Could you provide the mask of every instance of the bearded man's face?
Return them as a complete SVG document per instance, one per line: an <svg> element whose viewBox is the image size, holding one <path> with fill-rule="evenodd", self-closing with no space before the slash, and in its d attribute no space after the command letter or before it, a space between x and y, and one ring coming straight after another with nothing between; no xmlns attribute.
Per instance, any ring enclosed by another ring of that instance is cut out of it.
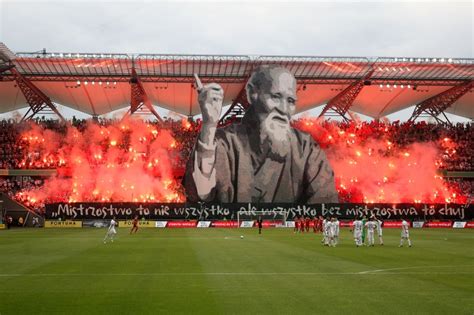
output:
<svg viewBox="0 0 474 315"><path fill-rule="evenodd" d="M263 84L258 91L258 96L254 104L256 113L260 124L260 137L261 145L270 149L270 151L275 157L280 158L286 157L290 150L290 133L291 129L290 122L291 118L295 111L296 98L296 81L292 74L283 69L278 69L270 72L267 84Z"/></svg>

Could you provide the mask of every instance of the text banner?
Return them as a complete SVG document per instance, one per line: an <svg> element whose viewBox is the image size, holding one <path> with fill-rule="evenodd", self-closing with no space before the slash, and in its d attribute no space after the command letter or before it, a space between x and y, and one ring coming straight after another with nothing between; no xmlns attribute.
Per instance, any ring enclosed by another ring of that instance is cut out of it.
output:
<svg viewBox="0 0 474 315"><path fill-rule="evenodd" d="M44 224L44 227L47 228L81 228L82 226L82 221L77 220L71 221L72 220L60 221L52 221L46 220Z"/></svg>
<svg viewBox="0 0 474 315"><path fill-rule="evenodd" d="M266 219L281 219L283 215L287 220L292 220L297 217L334 216L343 219L351 219L358 217L375 215L378 219L387 220L394 220L404 218L412 220L460 220L464 221L474 219L474 205L446 204L318 204L308 205L286 204L203 204L163 203L57 203L46 205L46 219L56 220L57 218L74 220L81 219L110 219L129 220L137 215L142 220L197 220L201 221L216 220L237 220L238 214L241 220L256 219L259 215Z"/></svg>

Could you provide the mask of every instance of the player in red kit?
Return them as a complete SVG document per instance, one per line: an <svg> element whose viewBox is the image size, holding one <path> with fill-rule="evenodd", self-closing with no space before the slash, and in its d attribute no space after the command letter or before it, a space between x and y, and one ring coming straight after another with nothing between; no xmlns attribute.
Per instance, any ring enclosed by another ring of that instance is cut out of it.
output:
<svg viewBox="0 0 474 315"><path fill-rule="evenodd" d="M319 222L318 217L315 216L313 219L313 232L316 233L318 232L318 228Z"/></svg>
<svg viewBox="0 0 474 315"><path fill-rule="evenodd" d="M295 215L294 222L294 233L297 233L298 232L299 222L299 218L296 216Z"/></svg>
<svg viewBox="0 0 474 315"><path fill-rule="evenodd" d="M307 233L309 232L311 219L309 217L309 216L305 218L305 229Z"/></svg>
<svg viewBox="0 0 474 315"><path fill-rule="evenodd" d="M323 218L324 217L320 216L319 215L318 222L317 230L322 233L323 231Z"/></svg>
<svg viewBox="0 0 474 315"><path fill-rule="evenodd" d="M138 220L138 216L135 216L132 222L133 225L131 230L130 233L130 234L135 233L138 231L138 225L139 221Z"/></svg>

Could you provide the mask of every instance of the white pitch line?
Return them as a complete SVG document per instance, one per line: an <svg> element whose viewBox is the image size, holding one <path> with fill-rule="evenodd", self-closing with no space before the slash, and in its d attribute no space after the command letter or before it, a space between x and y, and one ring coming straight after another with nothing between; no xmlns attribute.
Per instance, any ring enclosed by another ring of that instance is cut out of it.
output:
<svg viewBox="0 0 474 315"><path fill-rule="evenodd" d="M474 265L446 265L442 266L421 266L401 267L385 269L382 269L370 270L359 272L359 274L370 274L383 273L389 271L401 270L414 269L419 269L424 268L422 269L429 268L447 268L466 267L474 267Z"/></svg>
<svg viewBox="0 0 474 315"><path fill-rule="evenodd" d="M65 273L61 274L51 273L27 274L0 274L0 277L63 277L61 276L69 277L100 276L151 276L155 277L166 276L321 276L344 275L354 275L358 276L371 275L401 275L405 274L420 275L427 275L444 274L448 275L465 274L474 274L474 272L458 272L453 272L379 272L375 273L363 272L352 272L330 273L310 273L312 272L304 273L280 273L276 272L272 273L260 273L256 272L242 273L233 273L229 272L215 273L89 273L85 274L81 273Z"/></svg>

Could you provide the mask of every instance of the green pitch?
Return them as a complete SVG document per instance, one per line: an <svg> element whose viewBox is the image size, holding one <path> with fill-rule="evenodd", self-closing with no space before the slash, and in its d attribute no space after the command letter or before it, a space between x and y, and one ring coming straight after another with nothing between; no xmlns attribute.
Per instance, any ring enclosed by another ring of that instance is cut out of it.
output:
<svg viewBox="0 0 474 315"><path fill-rule="evenodd" d="M292 229L267 229L259 236L256 229L142 229L135 235L129 235L126 228L118 228L118 237L114 243L103 245L104 229L83 228L79 229L20 229L0 231L0 314L93 314L97 313L124 314L167 314L172 313L195 314L308 314L323 313L346 314L474 314L474 230L428 229L410 231L413 247L398 248L400 229L384 229L385 247L355 248L348 229L342 229L341 244L336 248L321 247L319 234L293 234Z"/></svg>

